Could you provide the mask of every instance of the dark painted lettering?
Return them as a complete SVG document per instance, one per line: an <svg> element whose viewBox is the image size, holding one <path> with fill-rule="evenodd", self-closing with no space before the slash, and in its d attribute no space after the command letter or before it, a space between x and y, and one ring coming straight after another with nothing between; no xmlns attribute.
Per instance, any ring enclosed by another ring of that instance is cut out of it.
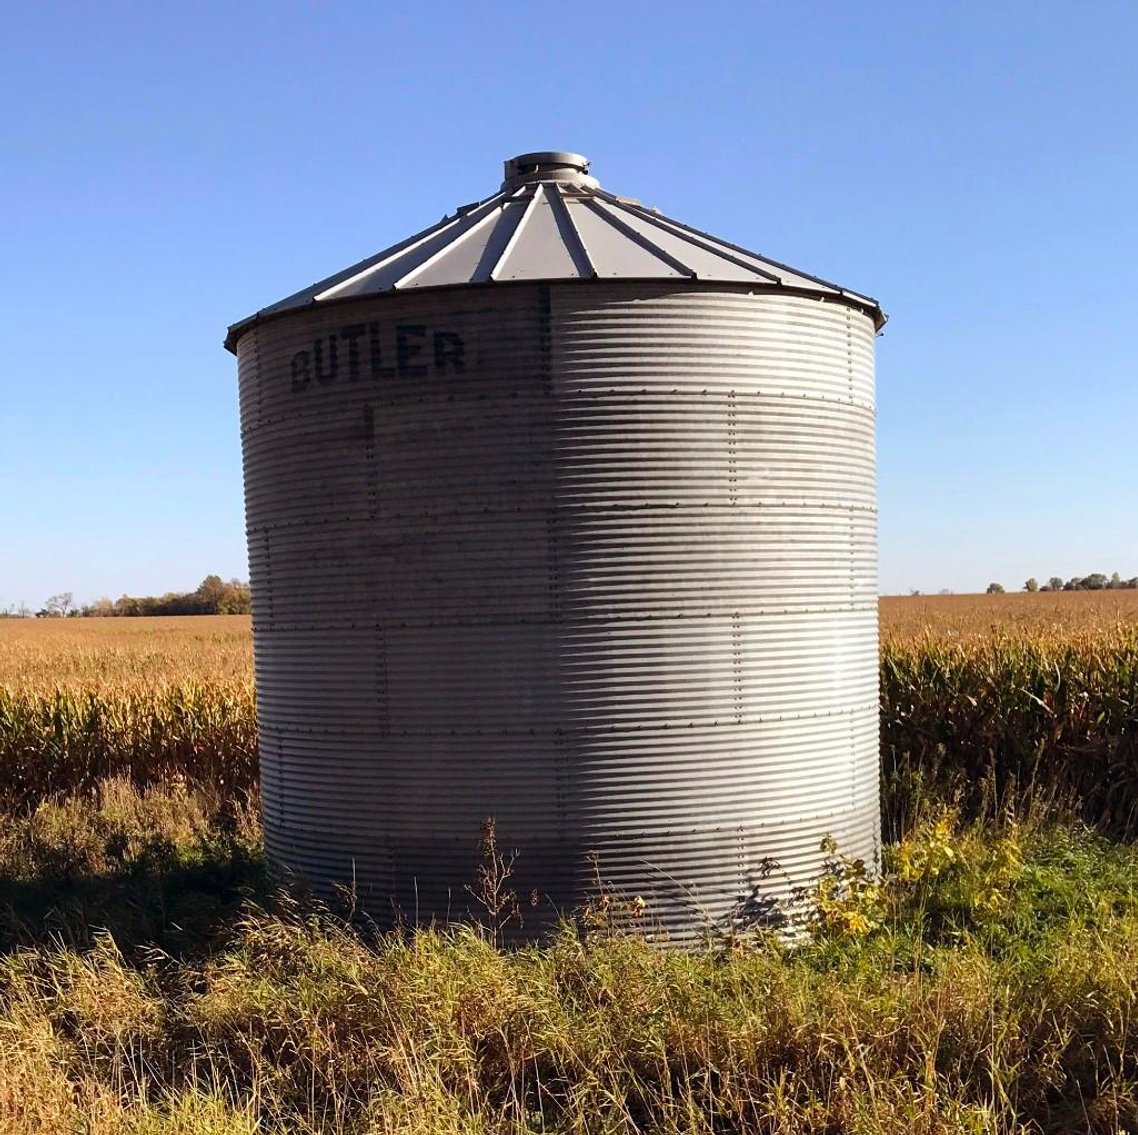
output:
<svg viewBox="0 0 1138 1135"><path fill-rule="evenodd" d="M358 343L359 339L365 334L366 328L362 323L341 328L340 338L348 342L348 374L349 380L355 382L359 377L359 359L360 353Z"/></svg>
<svg viewBox="0 0 1138 1135"><path fill-rule="evenodd" d="M445 374L448 366L454 373L465 373L465 345L461 336L452 332L436 331L433 336L435 370L437 374Z"/></svg>
<svg viewBox="0 0 1138 1135"><path fill-rule="evenodd" d="M379 324L374 322L368 324L370 371L372 380L395 377L395 367L383 367L383 355Z"/></svg>
<svg viewBox="0 0 1138 1135"><path fill-rule="evenodd" d="M426 328L422 325L398 325L396 329L396 350L397 366L399 377L423 377L427 375L427 366L421 363L414 363L410 361L422 354L423 346L421 342L416 342L426 336Z"/></svg>
<svg viewBox="0 0 1138 1135"><path fill-rule="evenodd" d="M338 373L338 348L335 336L329 335L328 340L328 369L324 371L323 356L323 345L321 340L315 341L313 345L313 354L315 378L320 385L328 385L336 380Z"/></svg>
<svg viewBox="0 0 1138 1135"><path fill-rule="evenodd" d="M292 392L297 393L307 389L311 381L309 352L304 351L295 353L291 361Z"/></svg>
<svg viewBox="0 0 1138 1135"><path fill-rule="evenodd" d="M423 378L432 373L437 376L466 373L465 342L463 336L450 331L434 330L420 324L401 324L391 327L375 322L345 325L336 332L313 341L311 350L296 352L291 361L292 391L298 393L307 390L313 381L322 386L332 385L341 376L340 365L343 360L348 381L356 382L365 376L363 354L367 353L366 376L375 381L396 378Z"/></svg>

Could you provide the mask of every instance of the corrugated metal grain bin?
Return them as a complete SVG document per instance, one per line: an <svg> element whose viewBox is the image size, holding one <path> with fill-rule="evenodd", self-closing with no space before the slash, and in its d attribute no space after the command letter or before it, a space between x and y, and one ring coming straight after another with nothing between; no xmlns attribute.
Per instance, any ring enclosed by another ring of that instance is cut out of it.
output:
<svg viewBox="0 0 1138 1135"><path fill-rule="evenodd" d="M718 240L600 188L579 154L535 153L512 159L498 194L232 327L226 343L238 356L267 853L276 864L308 876L322 889L351 884L373 915L419 920L467 913L484 820L494 818L500 847L519 852L510 886L539 902L522 910L527 935L583 901L597 874L616 895L646 900L646 918L681 940L708 924L752 921L820 870L827 835L847 854L874 860L878 841L878 779L874 338L885 318L876 302Z"/></svg>

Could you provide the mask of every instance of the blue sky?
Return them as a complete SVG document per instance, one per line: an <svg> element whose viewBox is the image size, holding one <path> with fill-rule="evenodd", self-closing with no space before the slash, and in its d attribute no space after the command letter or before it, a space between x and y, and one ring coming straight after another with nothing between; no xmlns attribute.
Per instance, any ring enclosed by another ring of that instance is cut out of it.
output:
<svg viewBox="0 0 1138 1135"><path fill-rule="evenodd" d="M727 239L880 298L892 318L878 344L881 590L966 590L1100 570L1138 576L1138 325L1138 4L1118 3L634 3L573 7L504 2L491 6L421 1L414 4L8 4L0 59L0 280L0 607L70 589L80 599L193 588L205 574L246 575L234 359L220 347L226 325L496 190L503 158L532 149L586 152L601 183Z"/></svg>

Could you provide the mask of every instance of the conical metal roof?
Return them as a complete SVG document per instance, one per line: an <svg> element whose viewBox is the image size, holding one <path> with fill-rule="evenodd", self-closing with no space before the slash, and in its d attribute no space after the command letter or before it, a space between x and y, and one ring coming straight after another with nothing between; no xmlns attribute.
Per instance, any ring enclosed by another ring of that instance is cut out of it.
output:
<svg viewBox="0 0 1138 1135"><path fill-rule="evenodd" d="M877 301L741 248L644 207L639 201L608 192L588 173L589 161L578 153L540 152L513 157L505 163L505 178L497 194L461 208L429 228L232 325L224 345L232 351L243 332L262 320L319 304L416 289L529 282L620 279L722 282L829 297L867 311L879 330L886 318Z"/></svg>

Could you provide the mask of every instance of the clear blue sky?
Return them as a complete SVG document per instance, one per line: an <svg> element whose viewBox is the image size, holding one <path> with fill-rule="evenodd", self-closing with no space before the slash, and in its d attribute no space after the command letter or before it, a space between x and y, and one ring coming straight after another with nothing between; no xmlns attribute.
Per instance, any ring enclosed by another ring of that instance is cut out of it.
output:
<svg viewBox="0 0 1138 1135"><path fill-rule="evenodd" d="M80 599L193 588L206 573L246 576L234 359L220 347L226 325L496 189L504 157L536 148L586 152L602 184L745 246L880 298L891 318L878 347L882 591L967 589L1100 570L1138 576L1138 3L778 3L466 4L422 1L412 4L28 3L7 5L0 61L0 264L4 301L0 311L0 607L70 589Z"/></svg>

